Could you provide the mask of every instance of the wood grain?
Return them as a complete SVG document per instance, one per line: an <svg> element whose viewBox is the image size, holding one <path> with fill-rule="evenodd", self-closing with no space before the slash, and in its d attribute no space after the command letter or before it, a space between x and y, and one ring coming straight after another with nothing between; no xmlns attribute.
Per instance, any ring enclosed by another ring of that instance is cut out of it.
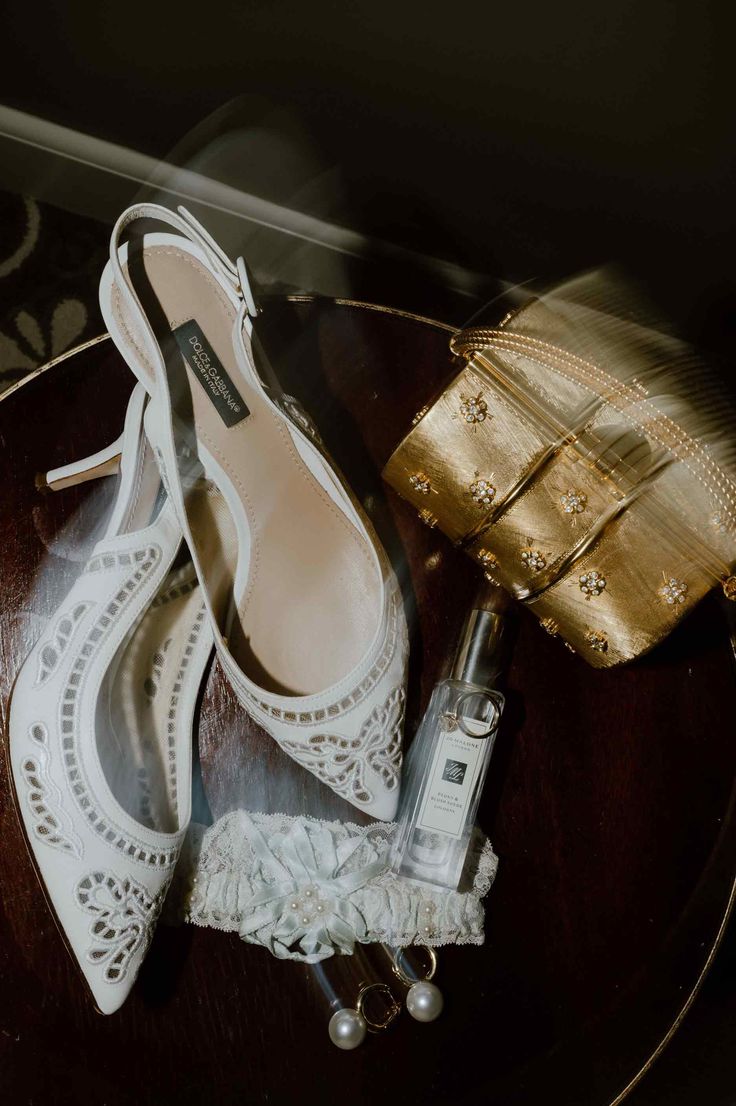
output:
<svg viewBox="0 0 736 1106"><path fill-rule="evenodd" d="M438 976L447 1004L441 1020L425 1027L404 1016L394 1029L353 1053L338 1053L325 1034L331 1001L352 1006L361 978L391 978L382 950L372 947L314 968L286 963L221 932L160 927L130 1000L119 1014L105 1019L95 1012L55 930L24 848L3 763L0 769L0 1080L9 1101L151 1106L196 1103L296 1103L351 1104L471 1102L608 1106L639 1071L671 1027L703 968L727 909L736 868L736 824L732 813L736 759L731 720L735 672L718 603L709 598L653 655L621 671L595 672L540 631L531 615L522 611L505 718L480 816L500 856L500 873L488 901L487 942L482 949L443 949ZM412 640L407 734L411 733L446 660L477 580L476 569L381 483L380 468L414 413L455 370L443 328L343 303L272 301L261 322L262 343L286 390L301 398L372 517L401 577ZM0 403L0 675L3 724L13 679L28 649L78 572L112 496L112 481L43 497L34 488L35 473L102 446L119 430L132 378L107 341L42 373ZM204 793L196 795L198 815L240 807L359 820L357 813L293 764L244 714L214 665L202 696L198 741Z"/></svg>

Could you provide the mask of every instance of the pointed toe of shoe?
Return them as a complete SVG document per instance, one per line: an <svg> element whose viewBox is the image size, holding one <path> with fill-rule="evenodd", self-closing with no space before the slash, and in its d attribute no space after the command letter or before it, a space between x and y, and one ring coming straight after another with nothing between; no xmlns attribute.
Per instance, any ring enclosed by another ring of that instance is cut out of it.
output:
<svg viewBox="0 0 736 1106"><path fill-rule="evenodd" d="M116 1013L123 1005L129 996L134 980L127 981L123 984L115 985L108 984L103 981L91 979L88 973L84 970L85 981L91 994L95 1007L101 1015L108 1016Z"/></svg>
<svg viewBox="0 0 736 1106"><path fill-rule="evenodd" d="M90 865L64 857L64 863L57 863L51 868L45 863L38 864L38 871L45 888L46 896L65 941L66 947L80 972L97 1009L103 1015L113 1014L126 1002L147 952L163 899L168 888L168 878L141 882L131 874L117 875L102 864Z"/></svg>

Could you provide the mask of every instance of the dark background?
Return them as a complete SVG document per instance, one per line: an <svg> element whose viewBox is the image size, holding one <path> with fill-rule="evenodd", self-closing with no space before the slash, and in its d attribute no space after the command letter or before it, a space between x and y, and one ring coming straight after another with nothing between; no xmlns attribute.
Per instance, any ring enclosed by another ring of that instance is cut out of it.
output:
<svg viewBox="0 0 736 1106"><path fill-rule="evenodd" d="M374 3L295 3L210 0L205 4L5 4L0 102L159 157L186 146L202 121L235 99L237 118L310 144L316 164L338 172L341 198L326 202L320 188L300 191L299 204L380 239L451 261L488 276L489 295L495 281L554 280L598 264L618 263L637 276L685 335L716 354L728 376L734 349L734 247L733 20L730 4L613 0L604 4ZM729 1061L736 1045L736 935L731 931L698 1001L671 1048L630 1097L631 1106L717 1106L736 1102L736 1081ZM384 289L383 302L442 310L441 297L399 285L388 263L369 279ZM249 186L272 201L293 202L293 174L285 167L284 178L247 166ZM448 296L446 316L461 323L461 307Z"/></svg>
<svg viewBox="0 0 736 1106"><path fill-rule="evenodd" d="M418 3L395 0L286 3L281 0L216 0L189 6L135 1L124 4L5 4L1 101L78 129L162 157L215 110L237 97L253 124L306 134L321 164L341 170L346 221L355 228L507 280L552 279L602 263L619 262L643 280L689 334L711 345L722 345L734 292L734 169L731 5L670 0L611 0L604 4ZM280 200L278 179L268 173L268 199ZM247 166L248 179L258 185L258 166ZM287 170L281 189L292 188Z"/></svg>

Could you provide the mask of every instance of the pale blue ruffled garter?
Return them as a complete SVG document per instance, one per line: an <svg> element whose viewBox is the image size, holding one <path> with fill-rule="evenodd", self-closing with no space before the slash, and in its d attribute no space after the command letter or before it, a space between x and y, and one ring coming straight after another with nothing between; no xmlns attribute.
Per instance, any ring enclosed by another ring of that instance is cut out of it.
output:
<svg viewBox="0 0 736 1106"><path fill-rule="evenodd" d="M251 814L235 810L210 827L191 826L167 904L167 917L240 934L244 941L268 948L276 957L314 963L338 953L351 954L356 943L382 942L396 946L413 945L482 944L484 912L482 902L494 879L498 861L487 839L482 840L473 855L468 890L450 893L397 878L390 872L388 861L395 824L377 823L365 826L282 815Z"/></svg>

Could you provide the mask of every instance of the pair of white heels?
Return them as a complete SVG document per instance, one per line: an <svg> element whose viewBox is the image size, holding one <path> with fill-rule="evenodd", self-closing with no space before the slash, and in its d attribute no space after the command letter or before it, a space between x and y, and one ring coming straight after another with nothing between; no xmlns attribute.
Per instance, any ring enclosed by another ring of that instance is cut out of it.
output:
<svg viewBox="0 0 736 1106"><path fill-rule="evenodd" d="M197 694L213 645L237 696L250 714L291 757L368 815L390 821L399 796L407 650L406 627L397 583L372 529L319 445L318 435L296 403L258 375L250 346L256 307L242 258L234 265L192 216L149 204L126 210L114 230L99 297L110 334L140 382L131 396L122 437L106 451L46 475L51 489L119 470L118 495L104 537L17 676L10 710L10 757L19 810L43 887L66 941L101 1011L110 1014L124 1002L140 967L175 867L190 815L192 737ZM178 233L144 233L134 246L120 243L123 232L139 218L169 223Z"/></svg>

